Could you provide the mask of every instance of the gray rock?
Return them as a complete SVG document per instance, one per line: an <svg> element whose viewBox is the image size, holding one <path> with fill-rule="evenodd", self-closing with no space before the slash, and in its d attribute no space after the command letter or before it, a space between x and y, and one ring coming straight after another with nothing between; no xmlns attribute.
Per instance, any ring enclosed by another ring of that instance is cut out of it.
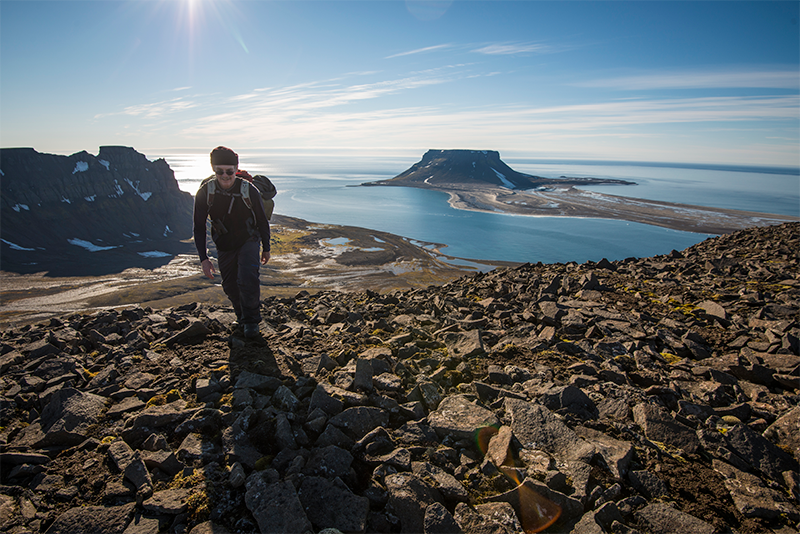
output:
<svg viewBox="0 0 800 534"><path fill-rule="evenodd" d="M464 332L449 332L444 335L444 340L449 354L460 357L465 359L485 353L485 351L480 330L475 329Z"/></svg>
<svg viewBox="0 0 800 534"><path fill-rule="evenodd" d="M263 393L271 393L277 390L282 384L281 380L276 377L268 376L255 373L248 371L242 371L238 376L235 383L235 388L251 389Z"/></svg>
<svg viewBox="0 0 800 534"><path fill-rule="evenodd" d="M576 428L576 433L581 437L594 445L597 451L602 457L616 479L620 480L624 478L627 472L635 451L633 445L629 442L617 440L601 432L583 427Z"/></svg>
<svg viewBox="0 0 800 534"><path fill-rule="evenodd" d="M344 410L344 402L328 393L325 388L321 386L318 386L312 394L309 406L309 412L319 409L330 415L336 415L340 413Z"/></svg>
<svg viewBox="0 0 800 534"><path fill-rule="evenodd" d="M337 446L344 449L350 449L356 441L350 437L337 427L329 423L321 435L317 439L315 443L316 447Z"/></svg>
<svg viewBox="0 0 800 534"><path fill-rule="evenodd" d="M768 487L756 476L737 469L734 467L719 460L713 459L712 465L715 470L723 476L725 485L730 493L736 507L745 517L755 517L767 519L774 519L783 514L794 522L800 519L800 512L797 507L792 504L779 492Z"/></svg>
<svg viewBox="0 0 800 534"><path fill-rule="evenodd" d="M462 530L450 512L441 504L437 502L430 505L425 509L424 524L424 534L464 534Z"/></svg>
<svg viewBox="0 0 800 534"><path fill-rule="evenodd" d="M110 418L118 418L126 413L136 411L145 407L145 403L141 401L138 397L132 396L133 397L128 397L117 403L107 410L106 416Z"/></svg>
<svg viewBox="0 0 800 534"><path fill-rule="evenodd" d="M497 417L489 410L470 402L464 395L452 395L444 399L435 411L428 416L428 423L440 438L450 436L455 439L471 439L476 431L481 427L500 424Z"/></svg>
<svg viewBox="0 0 800 534"><path fill-rule="evenodd" d="M480 514L505 527L510 532L515 533L524 531L523 526L521 525L514 508L509 503L503 502L494 502L475 505L474 510Z"/></svg>
<svg viewBox="0 0 800 534"><path fill-rule="evenodd" d="M288 481L268 483L262 476L255 476L249 478L246 484L245 504L254 516L262 534L303 534L311 530L312 526L299 499L294 485Z"/></svg>
<svg viewBox="0 0 800 534"><path fill-rule="evenodd" d="M257 461L263 456L259 450L253 445L249 438L247 433L243 431L238 422L224 429L222 435L222 445L227 454L229 459L233 462L239 462L250 469L254 469Z"/></svg>
<svg viewBox="0 0 800 534"><path fill-rule="evenodd" d="M14 524L20 513L19 507L17 506L16 499L10 495L0 494L0 529L6 530L10 526Z"/></svg>
<svg viewBox="0 0 800 534"><path fill-rule="evenodd" d="M318 528L334 528L344 532L365 532L367 518L369 510L369 499L355 495L339 478L330 479L311 476L304 478L297 494L311 523Z"/></svg>
<svg viewBox="0 0 800 534"><path fill-rule="evenodd" d="M638 520L643 524L647 526L652 534L674 534L680 532L698 534L713 534L717 531L714 526L704 521L693 516L680 511L666 504L660 503L651 503L635 513Z"/></svg>
<svg viewBox="0 0 800 534"><path fill-rule="evenodd" d="M212 441L201 434L190 433L182 442L176 452L176 456L182 463L190 463L196 460L200 460L204 463L221 460L223 454L220 448Z"/></svg>
<svg viewBox="0 0 800 534"><path fill-rule="evenodd" d="M119 470L123 472L126 479L130 481L136 489L137 493L145 498L149 497L152 493L153 486L151 477L139 451L133 451L124 440L118 439L110 444L108 451L109 456Z"/></svg>
<svg viewBox="0 0 800 534"><path fill-rule="evenodd" d="M47 530L46 534L122 534L133 517L135 506L134 502L120 506L82 506L71 508L57 517Z"/></svg>
<svg viewBox="0 0 800 534"><path fill-rule="evenodd" d="M495 534L514 534L519 531L512 530L505 525L488 515L481 514L476 510L463 503L459 503L455 509L454 519L462 531L466 533Z"/></svg>
<svg viewBox="0 0 800 534"><path fill-rule="evenodd" d="M793 457L768 440L745 425L737 425L725 434L729 447L749 465L755 468L772 480L782 481L782 472L787 471L798 471L798 466Z"/></svg>
<svg viewBox="0 0 800 534"><path fill-rule="evenodd" d="M186 512L188 508L188 499L191 493L189 489L178 488L176 489L169 489L155 492L151 497L143 502L143 507L146 511L158 514L164 514L175 515Z"/></svg>
<svg viewBox="0 0 800 534"><path fill-rule="evenodd" d="M32 445L35 449L53 446L61 447L78 445L85 440L86 431L90 425L95 424L105 408L105 399L95 394L85 393L73 388L63 388L51 395L48 403L42 412L38 425L31 425L34 438Z"/></svg>
<svg viewBox="0 0 800 534"><path fill-rule="evenodd" d="M723 306L713 301L707 300L697 304L697 307L704 310L709 316L724 320L728 320L728 314Z"/></svg>
<svg viewBox="0 0 800 534"><path fill-rule="evenodd" d="M389 419L389 414L383 409L372 407L360 406L348 408L341 413L333 417L329 420L329 424L339 428L356 440L360 439L373 429L380 426L387 426Z"/></svg>
<svg viewBox="0 0 800 534"><path fill-rule="evenodd" d="M514 435L524 448L543 450L560 458L580 460L588 463L595 454L595 447L582 439L549 410L540 404L507 398L505 402L505 411L511 418L511 425Z"/></svg>
<svg viewBox="0 0 800 534"><path fill-rule="evenodd" d="M417 477L409 473L398 473L384 477L384 481L389 495L387 506L399 520L401 525L401 533L419 533L424 531L424 523L425 511L428 506L440 501L441 497L436 490L430 487Z"/></svg>
<svg viewBox="0 0 800 534"><path fill-rule="evenodd" d="M594 511L589 511L581 517L581 518L575 525L569 534L605 534L606 530L602 527L596 519Z"/></svg>
<svg viewBox="0 0 800 534"><path fill-rule="evenodd" d="M287 417L284 413L280 413L276 418L274 438L277 444L280 449L297 449L298 447L291 425Z"/></svg>
<svg viewBox="0 0 800 534"><path fill-rule="evenodd" d="M594 418L598 417L598 411L593 401L579 388L572 385L566 386L555 386L544 392L538 401L552 411L563 410L573 413L585 419Z"/></svg>
<svg viewBox="0 0 800 534"><path fill-rule="evenodd" d="M699 446L699 440L693 430L677 421L662 407L654 404L646 403L640 403L634 407L633 412L634 420L643 430L648 439L665 443L684 450L688 453L695 453Z"/></svg>
<svg viewBox="0 0 800 534"><path fill-rule="evenodd" d="M184 465L178 460L176 455L170 450L158 450L156 451L143 451L140 453L143 461L149 470L158 469L171 476L173 476L183 469Z"/></svg>
<svg viewBox="0 0 800 534"><path fill-rule="evenodd" d="M133 519L123 533L124 534L158 534L160 529L160 522L158 518L144 516L139 513L136 513Z"/></svg>
<svg viewBox="0 0 800 534"><path fill-rule="evenodd" d="M236 488L241 487L246 481L246 476L242 464L237 462L230 467L229 474L229 482L232 488Z"/></svg>
<svg viewBox="0 0 800 534"><path fill-rule="evenodd" d="M417 384L407 395L407 400L410 401L422 402L428 411L436 410L442 399L441 392L437 384L423 377Z"/></svg>
<svg viewBox="0 0 800 534"><path fill-rule="evenodd" d="M194 526L188 534L230 534L230 532L224 527L211 521L205 521Z"/></svg>
<svg viewBox="0 0 800 534"><path fill-rule="evenodd" d="M551 489L544 484L528 477L522 484L507 492L486 498L490 502L506 502L512 505L525 526L527 522L526 516L538 517L542 510L552 510L554 504L561 509L561 520L567 522L579 519L584 514L584 506L579 500L572 497ZM543 496L545 501L540 500Z"/></svg>
<svg viewBox="0 0 800 534"><path fill-rule="evenodd" d="M781 416L764 431L762 435L783 449L794 451L794 456L796 461L800 462L800 432L797 430L800 429L800 405Z"/></svg>
<svg viewBox="0 0 800 534"><path fill-rule="evenodd" d="M181 343L196 338L204 337L211 332L205 324L200 319L193 319L187 327L164 341L165 345L170 346L177 343Z"/></svg>
<svg viewBox="0 0 800 534"><path fill-rule="evenodd" d="M373 389L373 371L372 360L368 359L360 358L356 362L356 366L353 386L355 390L370 391Z"/></svg>
<svg viewBox="0 0 800 534"><path fill-rule="evenodd" d="M469 499L469 495L465 487L452 475L448 473L441 468L428 462L411 462L411 469L413 474L422 479L433 482L435 487L446 500L453 501L467 502Z"/></svg>
<svg viewBox="0 0 800 534"><path fill-rule="evenodd" d="M650 499L657 499L663 497L668 497L670 494L669 490L664 482L654 474L645 470L629 471L628 477L633 487L640 493Z"/></svg>
<svg viewBox="0 0 800 534"><path fill-rule="evenodd" d="M275 392L273 396L273 403L280 409L287 412L292 412L296 409L300 402L291 390L284 385L280 385Z"/></svg>
<svg viewBox="0 0 800 534"><path fill-rule="evenodd" d="M322 448L315 448L308 459L303 470L304 474L310 476L318 476L332 479L337 477L340 478L345 478L349 476L353 457L350 452L334 445L330 445Z"/></svg>

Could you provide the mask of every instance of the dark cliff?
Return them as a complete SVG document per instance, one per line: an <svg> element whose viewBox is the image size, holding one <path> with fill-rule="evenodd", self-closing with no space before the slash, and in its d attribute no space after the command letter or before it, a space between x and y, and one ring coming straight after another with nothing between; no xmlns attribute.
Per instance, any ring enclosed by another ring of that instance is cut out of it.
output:
<svg viewBox="0 0 800 534"><path fill-rule="evenodd" d="M84 151L68 156L42 154L31 148L10 148L0 150L0 167L2 179L2 269L17 272L33 272L48 271L52 274L96 274L104 269L101 264L113 263L115 268L148 266L155 261L162 263L181 247L180 242L191 237L192 196L180 190L172 172L165 160L149 161L144 155L129 147L105 146L96 157Z"/></svg>

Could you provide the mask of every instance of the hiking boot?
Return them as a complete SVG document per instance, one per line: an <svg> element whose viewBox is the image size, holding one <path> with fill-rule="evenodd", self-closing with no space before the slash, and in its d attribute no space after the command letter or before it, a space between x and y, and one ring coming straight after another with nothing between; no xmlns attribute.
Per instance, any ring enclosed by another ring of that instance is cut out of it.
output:
<svg viewBox="0 0 800 534"><path fill-rule="evenodd" d="M250 339L254 338L258 336L260 332L257 324L247 323L249 324L244 324L243 331L244 329L244 337Z"/></svg>

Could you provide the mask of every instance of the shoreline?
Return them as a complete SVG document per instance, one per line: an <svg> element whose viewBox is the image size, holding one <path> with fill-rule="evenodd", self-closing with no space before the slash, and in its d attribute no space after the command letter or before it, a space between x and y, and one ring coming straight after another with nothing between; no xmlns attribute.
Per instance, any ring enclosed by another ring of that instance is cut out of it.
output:
<svg viewBox="0 0 800 534"><path fill-rule="evenodd" d="M800 221L800 217L648 200L581 190L574 187L542 190L513 190L502 188L451 184L447 187L431 185L417 186L409 183L397 184L381 183L385 185L399 187L414 187L444 192L449 195L448 204L453 208L459 210L539 217L558 217L618 219L699 234L719 235L757 226L763 226Z"/></svg>

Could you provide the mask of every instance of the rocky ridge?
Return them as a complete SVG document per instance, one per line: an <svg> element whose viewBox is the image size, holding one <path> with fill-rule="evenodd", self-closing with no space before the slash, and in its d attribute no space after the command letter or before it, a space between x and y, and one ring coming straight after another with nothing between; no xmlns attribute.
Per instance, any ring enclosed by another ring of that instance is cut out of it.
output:
<svg viewBox="0 0 800 534"><path fill-rule="evenodd" d="M325 291L263 301L262 339L246 343L233 328L230 308L194 304L161 310L138 307L67 316L3 332L0 353L0 531L18 534L25 532L322 532L510 532L532 531L588 533L798 532L799 510L800 410L800 223L738 231L664 256L610 262L522 266L463 277L442 286L386 293Z"/></svg>
<svg viewBox="0 0 800 534"><path fill-rule="evenodd" d="M68 156L40 153L31 148L0 148L0 164L2 168L2 244L2 269L22 273L48 271L57 276L73 274L90 275L108 271L108 264L154 268L179 251L189 251L191 246L180 242L191 237L193 200L191 194L180 191L173 172L164 159L151 161L131 147L102 146L96 157L84 151Z"/></svg>

